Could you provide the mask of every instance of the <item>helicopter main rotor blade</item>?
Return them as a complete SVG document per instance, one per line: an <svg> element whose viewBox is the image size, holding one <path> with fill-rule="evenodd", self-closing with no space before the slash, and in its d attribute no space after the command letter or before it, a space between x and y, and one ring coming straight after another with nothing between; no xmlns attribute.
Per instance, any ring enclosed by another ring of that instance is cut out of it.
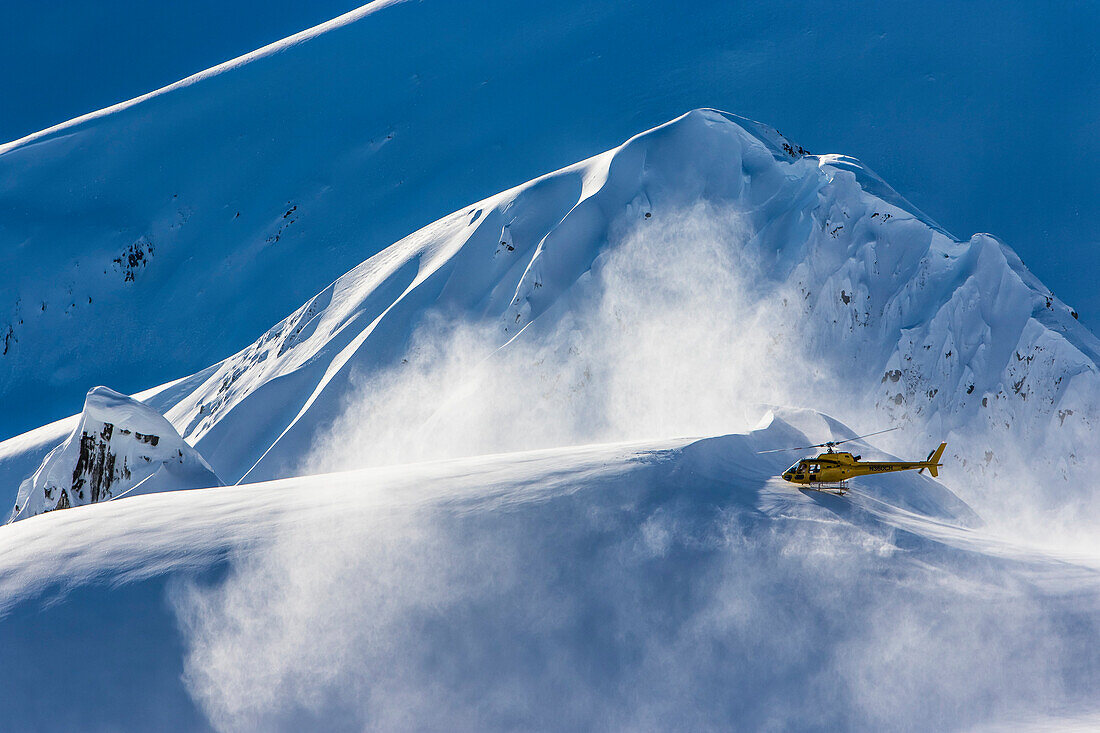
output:
<svg viewBox="0 0 1100 733"><path fill-rule="evenodd" d="M833 446L888 432L899 429L898 427L893 427L888 429L839 441L828 441L823 443L800 447L776 449L772 449L763 451L758 451L757 454L762 454L803 450L822 447Z"/></svg>
<svg viewBox="0 0 1100 733"><path fill-rule="evenodd" d="M833 445L837 445L848 442L885 433L888 432L899 429L898 427L895 427L880 431L879 431L864 435L855 437L848 439L837 441L832 442Z"/></svg>
<svg viewBox="0 0 1100 733"><path fill-rule="evenodd" d="M823 447L827 444L823 443L809 446L789 448L775 449L766 450L757 452L757 454L762 454L780 452L784 452L801 450L805 450L813 448Z"/></svg>

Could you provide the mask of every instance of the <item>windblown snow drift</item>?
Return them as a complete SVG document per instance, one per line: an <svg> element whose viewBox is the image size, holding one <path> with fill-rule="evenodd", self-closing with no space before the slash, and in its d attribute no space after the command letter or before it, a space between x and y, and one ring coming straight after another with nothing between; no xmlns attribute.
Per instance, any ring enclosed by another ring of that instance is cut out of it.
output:
<svg viewBox="0 0 1100 733"><path fill-rule="evenodd" d="M8 525L0 534L0 671L7 723L18 730L51 720L57 727L260 730L452 727L485 729L636 728L862 729L956 728L981 723L1057 718L1089 709L1100 676L1091 643L1099 629L1100 571L1093 561L1060 558L995 540L968 525L977 521L968 507L926 475L896 474L856 486L846 499L795 491L775 478L786 459L757 451L805 442L809 433L840 439L853 435L845 426L812 413L784 410L765 416L760 429L744 435L550 450L454 460L198 491L160 493L56 512ZM74 685L62 706L42 707L41 675L61 665L85 684ZM61 632L59 646L42 644Z"/></svg>

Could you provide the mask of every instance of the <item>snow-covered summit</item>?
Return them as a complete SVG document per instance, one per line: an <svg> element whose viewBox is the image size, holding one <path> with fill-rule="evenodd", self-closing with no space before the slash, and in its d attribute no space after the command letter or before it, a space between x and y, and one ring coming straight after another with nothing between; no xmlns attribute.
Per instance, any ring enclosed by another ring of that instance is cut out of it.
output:
<svg viewBox="0 0 1100 733"><path fill-rule="evenodd" d="M622 400L609 365L649 370L653 355L636 353L639 335L658 314L674 310L682 320L652 342L681 350L676 359L712 373L690 390L698 403L720 410L734 382L755 388L738 368L767 367L758 373L797 387L778 396L848 416L909 425L935 441L946 438L958 463L978 475L1004 468L1011 446L1025 440L1061 479L1081 474L1100 413L1099 343L1002 243L987 234L957 241L900 197L872 171L850 157L811 154L765 125L714 110L695 110L607 152L458 210L374 255L327 287L241 352L186 379L156 389L148 398L227 480L261 480L300 473L319 443L346 442L348 452L370 453L349 427L364 421L347 413L364 380L401 373L404 362L426 359L415 335L434 319L489 328L488 347L503 376L509 358L546 365L558 387L532 390L535 402L566 401L566 412L600 404L612 411ZM436 456L430 449L448 443L422 428L459 422L430 413L411 419L402 415L379 427L384 432L401 422L400 446L427 446L424 453L372 455L372 463L527 448L570 442L649 437L575 415L576 430L548 434L541 424ZM629 428L685 434L713 432L723 426L654 416ZM644 385L646 409L683 402L681 385L662 378ZM422 394L418 402L444 408L454 396L438 391ZM21 444L0 444L0 466L26 464L10 460ZM555 349L552 360L528 352L546 341ZM605 293L616 290L634 300L609 304ZM671 338L687 329L697 338L689 345ZM348 467L312 462L311 470ZM1073 494L1051 489L1062 500Z"/></svg>
<svg viewBox="0 0 1100 733"><path fill-rule="evenodd" d="M676 258L707 259L708 250L692 251L687 224L702 201L713 211L735 213L738 228L718 245L725 260L706 264L741 266L752 272L751 296L776 308L776 338L797 340L804 365L842 375L851 397L877 405L883 420L912 424L947 438L971 437L975 432L1020 435L1056 452L1065 472L1085 457L1071 447L1091 435L1100 411L1099 342L1032 276L1009 248L986 234L964 241L951 238L855 160L807 154L766 126L712 110L698 110L636 137L609 152L472 205L405 238L342 277L245 350L224 362L166 413L188 439L201 446L225 475L255 479L284 475L315 438L317 426L341 411L352 373L374 373L405 358L409 335L431 311L461 320L497 323L499 346L540 336L515 337L537 322L544 333L574 308L583 307L585 293L603 288L607 262L636 232L665 225L685 229L651 264L672 278ZM730 322L742 319L741 303L712 303ZM265 436L249 446L225 440L227 434Z"/></svg>
<svg viewBox="0 0 1100 733"><path fill-rule="evenodd" d="M182 440L170 423L152 408L101 385L89 391L77 426L64 442L50 452L32 476L21 484L11 520L21 519L49 511L111 500L122 496L190 488L221 486L222 482L198 452Z"/></svg>
<svg viewBox="0 0 1100 733"><path fill-rule="evenodd" d="M930 202L927 191L941 189L936 169L966 170L962 180L988 180L990 170L1014 171L1011 156L974 154L995 143L981 132L1006 128L1049 177L1063 158L1042 156L1030 143L1080 158L1085 131L1027 141L1027 130L1060 128L1060 123L1004 125L998 113L968 116L969 149L942 145L950 119L936 117L944 80L929 85L903 50L942 47L964 69L971 57L914 22L913 10L876 8L876 23L921 34L931 43L899 42L897 34L864 31L882 73L905 84L818 84L803 77L803 95L788 86L794 68L869 69L820 26L825 17L844 37L851 24L831 13L757 8L748 14L729 3L705 2L670 25L662 3L576 2L551 9L496 0L478 4L376 2L350 15L136 100L30 136L0 150L0 401L0 439L75 412L90 385L109 384L128 394L199 370L241 349L335 278L403 236L463 205L604 149L694 107L715 104L799 132L798 143L822 153L818 140L842 140L829 151L860 152L875 168L911 171L902 192L924 192L925 209L941 218L974 200ZM924 143L928 154L905 158L901 138ZM1052 213L1033 206L1024 220L1049 221ZM964 13L983 29L991 27L980 10ZM141 344L141 349L107 348L106 331L114 343ZM1032 191L1034 187L1003 184L993 191ZM639 56L645 38L666 40ZM982 159L1001 161L996 167L971 168ZM879 114L901 102L907 114Z"/></svg>

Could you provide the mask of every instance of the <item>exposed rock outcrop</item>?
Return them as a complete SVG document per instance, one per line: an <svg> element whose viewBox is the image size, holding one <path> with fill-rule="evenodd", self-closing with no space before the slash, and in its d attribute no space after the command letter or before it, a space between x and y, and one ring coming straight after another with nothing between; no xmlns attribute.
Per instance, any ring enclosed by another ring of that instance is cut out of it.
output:
<svg viewBox="0 0 1100 733"><path fill-rule="evenodd" d="M79 423L66 440L51 451L32 476L23 481L9 522L45 512L109 500L127 494L223 485L221 481L200 454L183 440L167 420L147 405L105 387L96 387L88 393Z"/></svg>

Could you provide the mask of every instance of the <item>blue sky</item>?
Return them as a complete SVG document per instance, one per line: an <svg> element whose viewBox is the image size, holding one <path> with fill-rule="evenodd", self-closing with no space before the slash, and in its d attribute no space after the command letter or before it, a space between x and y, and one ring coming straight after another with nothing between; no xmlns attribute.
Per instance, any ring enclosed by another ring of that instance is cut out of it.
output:
<svg viewBox="0 0 1100 733"><path fill-rule="evenodd" d="M1100 324L1100 295L1091 281L1100 270L1100 189L1093 169L1100 158L1100 72L1095 29L1100 26L1100 3L999 2L892 4L873 2L779 2L763 4L684 2L674 22L663 3L631 3L633 42L594 47L593 76L607 84L646 84L625 74L639 53L670 72L653 82L653 98L629 117L637 129L626 130L620 121L569 142L553 141L562 166L616 143L619 139L695 106L714 106L768 122L815 152L842 152L860 157L913 202L959 237L986 230L1009 242L1032 269L1094 329ZM195 0L183 3L4 0L0 46L1 139L8 140L158 87L353 8L355 1L318 0L310 3ZM548 69L530 83L545 85L549 99L565 82ZM568 22L573 3L565 2L557 22ZM470 201L493 192L478 190L464 197ZM520 29L533 38L538 29Z"/></svg>

